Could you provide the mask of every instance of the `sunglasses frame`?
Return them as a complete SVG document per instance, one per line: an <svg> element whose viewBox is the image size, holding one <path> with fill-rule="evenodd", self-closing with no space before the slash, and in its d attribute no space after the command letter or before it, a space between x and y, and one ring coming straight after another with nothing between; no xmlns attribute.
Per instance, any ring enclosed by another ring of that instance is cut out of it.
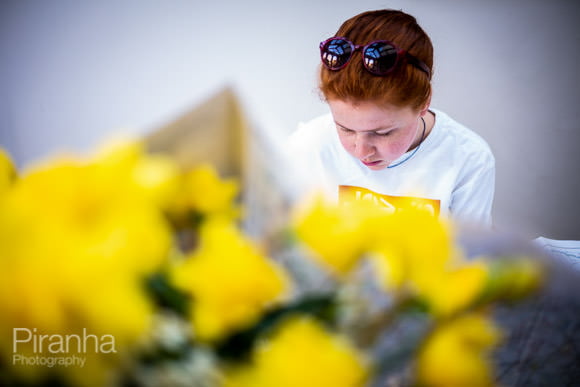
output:
<svg viewBox="0 0 580 387"><path fill-rule="evenodd" d="M397 55L393 64L387 71L381 72L370 69L364 59L363 63L366 70L375 75L381 76L385 76L395 69L400 60L405 59L411 64L420 70L426 73L429 79L431 79L431 72L428 66L423 62L406 51L396 46L393 42L386 40L375 40L370 42L365 45L356 45L347 38L338 36L328 38L319 45L322 64L329 70L336 71L346 67L351 60L355 53L355 52L360 50L363 57L364 58L365 52L372 44L382 43L390 46L396 50L396 55ZM345 63L337 67L328 66L323 56L324 56L325 52L328 52L325 48L329 42L334 40L341 40L348 44L351 48L351 52Z"/></svg>

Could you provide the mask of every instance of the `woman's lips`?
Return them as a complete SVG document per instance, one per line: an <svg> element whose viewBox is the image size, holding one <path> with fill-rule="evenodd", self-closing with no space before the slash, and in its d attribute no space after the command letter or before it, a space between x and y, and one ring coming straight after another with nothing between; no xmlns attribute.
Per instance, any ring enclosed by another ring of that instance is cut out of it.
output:
<svg viewBox="0 0 580 387"><path fill-rule="evenodd" d="M362 163L367 166L373 166L377 165L383 161L381 160L370 162L366 162L361 160Z"/></svg>

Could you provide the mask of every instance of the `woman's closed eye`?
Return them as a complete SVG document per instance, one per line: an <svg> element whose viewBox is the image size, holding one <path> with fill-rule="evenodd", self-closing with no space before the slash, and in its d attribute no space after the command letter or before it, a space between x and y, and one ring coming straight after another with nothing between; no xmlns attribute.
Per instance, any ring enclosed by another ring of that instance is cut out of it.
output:
<svg viewBox="0 0 580 387"><path fill-rule="evenodd" d="M341 126L337 126L339 130L340 131L346 134L351 134L356 132L350 129L345 128Z"/></svg>
<svg viewBox="0 0 580 387"><path fill-rule="evenodd" d="M384 137L387 136L391 135L394 131L395 130L390 130L386 132L373 132L374 134L375 135Z"/></svg>
<svg viewBox="0 0 580 387"><path fill-rule="evenodd" d="M372 131L362 132L360 133L365 133L369 135L382 137L386 137L391 135L395 130L396 129L390 129L392 130L384 131ZM352 134L356 133L356 131L351 129L346 128L339 125L337 125L338 130L343 133L346 134Z"/></svg>

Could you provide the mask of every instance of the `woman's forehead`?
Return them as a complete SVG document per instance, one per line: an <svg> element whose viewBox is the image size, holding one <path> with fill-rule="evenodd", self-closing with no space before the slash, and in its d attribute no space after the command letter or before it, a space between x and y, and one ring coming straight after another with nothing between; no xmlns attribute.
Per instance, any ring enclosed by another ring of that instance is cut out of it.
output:
<svg viewBox="0 0 580 387"><path fill-rule="evenodd" d="M413 112L411 108L403 108L390 105L381 105L371 102L361 102L355 103L347 101L337 100L330 100L329 104L335 123L347 129L359 131L372 131L389 129L400 125L414 119Z"/></svg>

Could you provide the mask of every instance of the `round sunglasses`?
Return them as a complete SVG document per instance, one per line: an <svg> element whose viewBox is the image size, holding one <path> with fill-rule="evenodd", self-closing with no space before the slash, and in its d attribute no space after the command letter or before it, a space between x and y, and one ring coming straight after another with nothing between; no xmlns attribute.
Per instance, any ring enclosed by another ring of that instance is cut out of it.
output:
<svg viewBox="0 0 580 387"><path fill-rule="evenodd" d="M379 40L373 41L365 45L356 45L347 39L342 37L332 37L320 43L320 47L321 59L324 66L331 70L339 70L345 67L349 62L355 52L361 50L364 66L366 70L375 75L384 76L391 72L402 59L406 59L411 64L428 75L429 79L431 78L431 71L425 63L408 53L391 42L386 40Z"/></svg>

